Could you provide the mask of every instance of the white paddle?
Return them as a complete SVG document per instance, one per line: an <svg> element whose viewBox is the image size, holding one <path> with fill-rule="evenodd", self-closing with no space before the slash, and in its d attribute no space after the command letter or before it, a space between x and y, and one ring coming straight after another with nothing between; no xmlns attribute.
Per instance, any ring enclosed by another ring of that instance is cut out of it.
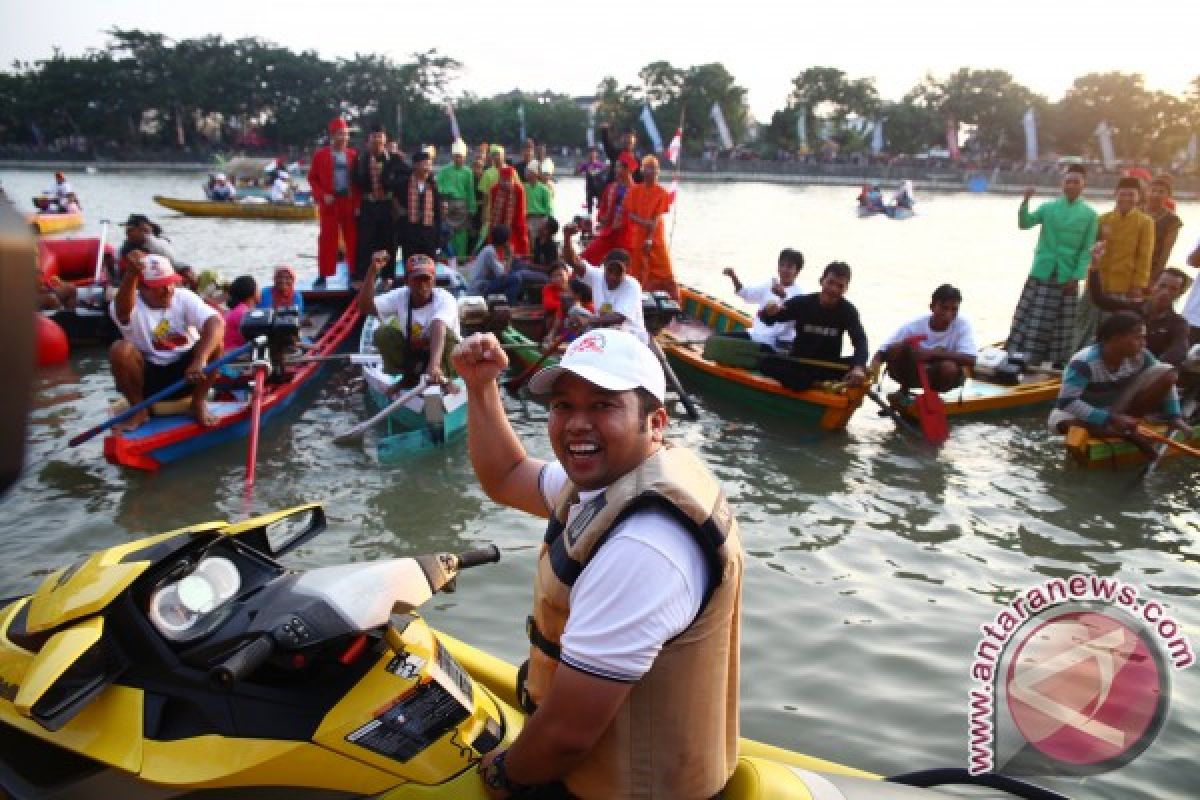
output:
<svg viewBox="0 0 1200 800"><path fill-rule="evenodd" d="M109 220L103 219L101 222L101 232L99 240L97 256L93 282L96 285L100 285L104 266L104 258L109 224Z"/></svg>
<svg viewBox="0 0 1200 800"><path fill-rule="evenodd" d="M364 432L385 418L416 395L426 387L427 376L422 375L417 385L394 400L372 417L334 437L333 441L338 444L344 444L354 441Z"/></svg>

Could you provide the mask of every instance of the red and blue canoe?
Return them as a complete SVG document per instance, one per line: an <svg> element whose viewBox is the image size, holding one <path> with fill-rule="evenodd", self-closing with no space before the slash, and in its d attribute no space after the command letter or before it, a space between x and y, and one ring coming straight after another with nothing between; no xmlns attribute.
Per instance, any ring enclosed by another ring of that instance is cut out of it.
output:
<svg viewBox="0 0 1200 800"><path fill-rule="evenodd" d="M231 391L232 399L211 401L208 408L218 421L214 427L206 428L197 424L190 414L181 413L153 416L135 431L110 433L104 441L104 455L111 463L154 472L164 465L227 442L247 438L251 429L250 393L246 388ZM341 350L349 342L357 343L352 336L361 318L352 292L342 290L318 292L305 292L306 315L311 324L301 331L306 335L316 334L313 347L305 354L311 357L329 356ZM292 404L303 389L314 382L325 363L319 360L313 360L284 368L284 381L268 383L262 403L261 419L263 423L277 416Z"/></svg>

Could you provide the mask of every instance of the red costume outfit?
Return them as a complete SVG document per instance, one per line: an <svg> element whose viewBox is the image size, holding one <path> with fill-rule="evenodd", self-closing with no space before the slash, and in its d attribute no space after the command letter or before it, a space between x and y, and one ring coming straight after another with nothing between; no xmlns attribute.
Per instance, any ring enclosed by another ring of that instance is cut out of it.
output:
<svg viewBox="0 0 1200 800"><path fill-rule="evenodd" d="M628 194L633 188L633 184L621 184L618 180L606 185L601 195L598 211L599 231L583 251L581 257L589 264L600 265L611 250L616 249L630 250L630 240L631 228L625 216L624 203Z"/></svg>
<svg viewBox="0 0 1200 800"><path fill-rule="evenodd" d="M335 164L334 154L331 146L324 146L314 153L308 176L313 198L319 212L318 262L319 276L326 277L334 275L336 271L339 231L347 259L354 259L357 251L356 215L360 200L360 193L351 178L355 163L356 151L348 146L344 151L346 158L346 188L340 192L336 189L334 176ZM346 122L340 118L332 121L329 126L329 133L347 130Z"/></svg>
<svg viewBox="0 0 1200 800"><path fill-rule="evenodd" d="M530 253L530 246L526 221L526 209L524 189L522 185L516 178L515 168L506 166L500 170L500 181L490 189L490 213L489 226L504 225L510 229L509 243L515 255L528 257Z"/></svg>

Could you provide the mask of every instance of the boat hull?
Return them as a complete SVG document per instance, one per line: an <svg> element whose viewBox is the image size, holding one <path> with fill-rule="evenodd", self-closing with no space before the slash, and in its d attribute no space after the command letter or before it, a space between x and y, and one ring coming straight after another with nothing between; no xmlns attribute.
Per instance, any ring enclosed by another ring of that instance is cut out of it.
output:
<svg viewBox="0 0 1200 800"><path fill-rule="evenodd" d="M941 394L947 416L964 416L1030 410L1050 405L1058 395L1062 381L1055 377L1016 385L1006 385L993 383L976 378L968 378L962 387ZM917 419L915 404L911 403L904 406L903 411L909 417Z"/></svg>
<svg viewBox="0 0 1200 800"><path fill-rule="evenodd" d="M1106 468L1110 469L1146 463L1148 459L1144 452L1126 440L1118 437L1099 437L1092 435L1084 428L1074 427L1064 438L1064 444L1071 460L1083 467L1090 469ZM1191 438L1184 443L1193 445L1200 440L1200 423L1193 424ZM1161 458L1170 458L1181 455L1181 451L1167 446ZM1161 433L1165 432L1163 425L1150 426Z"/></svg>
<svg viewBox="0 0 1200 800"><path fill-rule="evenodd" d="M41 235L57 233L80 228L84 226L84 218L81 212L73 213L32 213L27 215L27 220L34 231Z"/></svg>
<svg viewBox="0 0 1200 800"><path fill-rule="evenodd" d="M307 221L317 219L318 214L316 206L298 204L290 205L266 203L245 203L233 202L229 203L189 200L155 195L153 200L162 206L189 216L286 221Z"/></svg>

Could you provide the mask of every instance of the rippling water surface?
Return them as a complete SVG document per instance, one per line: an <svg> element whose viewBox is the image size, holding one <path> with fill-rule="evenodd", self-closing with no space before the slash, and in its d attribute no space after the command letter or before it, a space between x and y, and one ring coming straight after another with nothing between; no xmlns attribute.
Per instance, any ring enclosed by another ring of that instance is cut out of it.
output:
<svg viewBox="0 0 1200 800"><path fill-rule="evenodd" d="M1200 646L1200 608L1196 601L1200 494L1194 462L1166 461L1144 486L1131 486L1133 472L1085 472L1064 463L1061 446L1046 435L1041 412L954 423L951 441L935 456L912 445L864 406L844 434L824 436L702 396L700 422L673 421L672 437L700 452L725 484L738 512L747 551L743 661L743 728L749 736L882 773L966 763L966 708L970 660L984 624L1016 593L1044 580L1081 571L1120 578L1162 601ZM851 189L725 184L684 186L672 228L676 270L683 280L727 297L732 294L720 268L735 265L744 281L767 277L782 246L797 247L808 259L800 281L814 287L822 264L837 258L855 268L851 292L874 342L926 306L933 286L948 280L961 287L980 341L1002 339L1031 257L1036 233L1015 230L1016 198L979 195L934 195L920 198L919 216L907 222L854 218ZM254 512L312 500L326 502L332 529L294 559L305 566L374 559L494 541L506 552L502 564L465 575L458 594L439 597L429 612L435 623L509 659L519 660L540 524L488 501L475 484L463 444L385 468L366 450L333 446L329 437L363 417L363 402L351 368L337 368L301 406L263 431ZM66 367L40 372L25 477L3 500L6 533L0 540L0 594L27 592L45 573L82 553L187 523L242 516L243 449L232 444L148 476L105 464L98 439L77 449L65 448L66 437L100 420L113 391L102 352L80 349ZM197 198L202 175L102 173L70 176L86 203L91 234L100 220L144 211L162 223L181 256L194 264L218 266L227 278L246 271L263 278L282 260L313 271L316 224L187 219L152 205L154 193ZM1200 724L1200 673L1195 668L1174 674L1170 715L1156 743L1131 765L1105 776L1055 784L1078 798L1195 797ZM542 409L510 400L511 417L533 453L548 455ZM23 199L49 182L48 175L4 171L0 178L11 196ZM1200 206L1183 204L1185 226L1174 261L1179 264L1200 227ZM582 199L581 184L566 178L558 188L559 217L573 215Z"/></svg>

